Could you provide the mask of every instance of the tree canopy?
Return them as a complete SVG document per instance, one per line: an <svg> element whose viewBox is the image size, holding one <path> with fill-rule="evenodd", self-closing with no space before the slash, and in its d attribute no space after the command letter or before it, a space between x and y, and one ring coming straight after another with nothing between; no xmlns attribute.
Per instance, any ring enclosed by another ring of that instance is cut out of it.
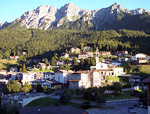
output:
<svg viewBox="0 0 150 114"><path fill-rule="evenodd" d="M150 39L149 41L150 36L149 32L130 30L121 29L116 31L117 30L97 31L77 31L73 30L57 29L52 31L50 30L44 31L46 30L32 29L15 29L11 28L13 29L4 29L0 30L0 58L9 58L10 55L17 55L22 56L26 58L30 58L32 57L37 58L47 58L49 59L53 57L52 62L53 60L53 65L57 59L57 55L54 55L54 53L58 53L59 54L68 50L73 47L79 47L83 48L83 44L85 46L87 45L93 47L91 48L94 52L95 51L97 46L101 51L109 51L113 52L121 50L126 50L133 53L140 52L147 53L145 54L150 54L149 50L150 48ZM25 56L22 52L26 52Z"/></svg>

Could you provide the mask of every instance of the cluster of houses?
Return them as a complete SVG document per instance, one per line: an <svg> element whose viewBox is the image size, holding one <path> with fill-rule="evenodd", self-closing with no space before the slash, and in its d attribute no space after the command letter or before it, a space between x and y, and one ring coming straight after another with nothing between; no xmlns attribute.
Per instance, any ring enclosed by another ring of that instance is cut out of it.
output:
<svg viewBox="0 0 150 114"><path fill-rule="evenodd" d="M9 80L11 81L14 80L18 80L19 83L23 85L27 82L32 85L39 84L41 84L41 87L45 87L46 84L48 88L54 87L58 88L70 86L68 87L74 89L78 88L82 88L97 87L102 86L102 82L105 82L105 76L116 76L121 75L126 73L123 71L123 67L118 66L108 61L100 62L99 61L99 53L97 50L95 57L96 61L96 65L95 66L91 66L90 70L75 71L67 70L59 70L55 72L43 72L39 73L31 71L27 73L17 72L16 72L10 71L12 72L1 71L0 74L2 74L3 78L3 79L0 80L1 83L6 84L8 79Z"/></svg>
<svg viewBox="0 0 150 114"><path fill-rule="evenodd" d="M83 88L96 87L103 86L103 82L107 81L106 80L106 76L115 76L124 75L125 73L123 67L120 66L122 61L131 61L131 60L137 63L147 63L150 59L148 55L141 53L139 53L133 56L127 57L125 57L125 55L129 55L127 51L118 51L114 53L114 55L119 57L124 56L124 58L118 58L118 61L106 60L99 62L99 57L102 56L110 56L112 55L110 51L100 51L97 49L95 55L94 53L90 51L91 46L85 46L82 52L79 48L75 47L71 48L69 53L62 53L60 57L65 58L71 58L70 55L75 54L79 55L78 56L78 61L79 63L81 59L85 59L89 57L95 57L96 62L96 66L91 66L89 70L72 71L70 70L59 70L55 72L42 72L38 73L33 71L30 71L26 73L18 72L17 73L15 69L11 69L10 72L2 71L0 71L0 76L1 74L0 81L1 86L5 84L9 81L8 80L12 81L13 80L18 80L19 83L23 85L27 82L32 85L39 84L41 84L42 89L43 88L47 85L49 89L55 86L56 88L67 87L74 89L77 88ZM43 71L46 68L51 69L51 66L46 66L45 62L44 64L39 62L36 66L36 68L42 68ZM63 65L64 63L63 61L57 60L56 65L57 66ZM16 56L11 56L10 59L17 59L20 57ZM68 65L71 66L73 61L69 59L68 61Z"/></svg>

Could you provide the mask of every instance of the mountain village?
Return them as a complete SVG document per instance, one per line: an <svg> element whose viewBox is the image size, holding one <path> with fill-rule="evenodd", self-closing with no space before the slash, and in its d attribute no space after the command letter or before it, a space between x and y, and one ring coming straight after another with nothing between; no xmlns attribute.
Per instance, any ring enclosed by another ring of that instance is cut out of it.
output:
<svg viewBox="0 0 150 114"><path fill-rule="evenodd" d="M104 87L110 85L111 85L117 81L118 82L124 83L124 82L120 80L127 80L126 83L130 85L127 89L132 90L137 90L144 87L140 84L141 78L141 77L137 75L132 74L128 75L125 70L122 64L127 63L131 63L138 66L140 64L148 64L150 59L148 55L141 53L136 54L132 56L127 52L129 51L118 51L114 53L112 53L109 51L99 51L97 47L96 52L91 52L90 50L91 46L85 46L82 50L82 52L80 48L74 47L69 50L69 52L67 51L61 54L59 58L55 61L55 65L53 66L48 64L49 60L48 59L48 63L45 63L45 58L43 62L40 62L40 60L36 59L33 60L36 64L32 66L30 65L31 61L27 60L26 63L30 67L26 68L31 70L27 70L24 72L19 72L17 68L18 67L11 67L8 71L4 70L0 70L0 84L1 88L5 88L8 84L9 83L13 83L13 80L17 80L18 84L22 86L28 83L28 84L32 86L34 90L36 85L40 85L40 86L43 90L44 88L51 89L55 88L55 90L70 89L76 90L77 89L82 89L95 88ZM80 65L81 61L85 59L92 58L94 58L95 64L96 65L90 66L89 65L89 69L85 70L71 70L74 64L74 58L76 58L76 62ZM36 94L29 99L24 101L19 101L17 102L21 102L22 106L24 106L31 101L38 98L43 97L44 94ZM2 104L3 104L9 101L5 99L9 96L7 96L2 93ZM19 56L10 56L11 61L12 60L19 60ZM60 66L66 66L70 68L69 69L65 69ZM135 73L136 71L138 69L135 69ZM42 72L37 72L38 70ZM113 91L109 91L107 92L111 92Z"/></svg>
<svg viewBox="0 0 150 114"><path fill-rule="evenodd" d="M69 55L75 53L78 57L76 62L80 63L82 58L83 59L94 57L96 61L96 62L95 66L90 66L90 69L86 70L80 70L76 71L70 70L65 70L60 68L64 63L65 65L65 61L57 59L55 66L48 66L43 62L38 62L39 61L38 59L34 60L33 61L37 62L34 68L31 65L31 71L21 72L18 71L17 67L11 67L9 71L5 71L5 70L0 71L1 76L1 80L0 81L2 85L7 84L8 80L12 81L13 80L18 80L18 82L22 85L26 84L24 83L26 82L32 85L33 84L37 81L38 83L42 84L43 89L45 84L46 85L50 88L55 85L55 82L57 86L57 83L63 86L68 87L73 89L77 88L81 88L98 87L103 86L103 82L107 82L106 77L111 77L122 76L126 74L126 73L123 67L121 66L123 62L128 62L132 61L135 64L147 64L149 61L149 56L145 54L141 53L129 57L128 51L117 51L114 56L118 57L117 58L116 60L104 59L102 61L98 61L100 60L100 56L103 57L109 57L113 56L110 51L102 51L96 50L95 54L92 52L87 51L90 50L90 46L85 46L84 49L85 53L81 52L80 48L75 47L71 48L69 53L63 53L61 54L61 58L68 59L67 63L69 63L67 65L71 67L73 64L73 57L72 55L71 59ZM51 70L52 68L56 68L59 70L48 72L35 72L34 69L39 69L43 70L47 69ZM10 59L16 59L16 61L19 57L20 56L10 56ZM53 86L53 82L52 80L54 80L54 85ZM30 63L30 60L26 62ZM51 81L52 81L52 82L48 82Z"/></svg>
<svg viewBox="0 0 150 114"><path fill-rule="evenodd" d="M118 114L122 113L137 114L150 114L150 54L149 50L150 36L150 11L144 8L130 9L125 8L117 3L112 4L108 7L99 9L83 9L70 2L59 8L47 5L41 5L35 9L26 12L11 22L7 22L7 21L0 23L0 113L5 114L86 114Z"/></svg>

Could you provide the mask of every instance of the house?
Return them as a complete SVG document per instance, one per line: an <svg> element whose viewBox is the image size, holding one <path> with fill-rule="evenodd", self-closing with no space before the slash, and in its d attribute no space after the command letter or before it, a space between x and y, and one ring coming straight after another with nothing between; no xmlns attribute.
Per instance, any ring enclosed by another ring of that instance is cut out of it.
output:
<svg viewBox="0 0 150 114"><path fill-rule="evenodd" d="M133 61L137 61L139 63L148 63L146 62L150 60L148 59L150 59L148 55L141 53L139 53L134 56L132 58Z"/></svg>
<svg viewBox="0 0 150 114"><path fill-rule="evenodd" d="M102 62L100 62L96 64L96 69L109 69L111 65L112 66L113 65L108 63Z"/></svg>
<svg viewBox="0 0 150 114"><path fill-rule="evenodd" d="M13 71L13 72L17 72L17 67L12 67L11 69L10 67L10 72Z"/></svg>
<svg viewBox="0 0 150 114"><path fill-rule="evenodd" d="M62 83L59 82L55 80L45 80L41 83L41 87L44 88L46 86L49 88L55 87L56 89L60 89L62 87Z"/></svg>
<svg viewBox="0 0 150 114"><path fill-rule="evenodd" d="M17 60L19 59L19 56L10 56L11 61L12 59Z"/></svg>
<svg viewBox="0 0 150 114"><path fill-rule="evenodd" d="M115 53L116 56L121 56L128 55L128 51L118 51L116 52Z"/></svg>
<svg viewBox="0 0 150 114"><path fill-rule="evenodd" d="M36 79L43 79L44 75L43 72L40 72L36 73Z"/></svg>
<svg viewBox="0 0 150 114"><path fill-rule="evenodd" d="M101 75L98 71L94 70L93 71L85 70L83 71L78 71L72 74L69 79L69 87L70 89L83 88L96 87L100 87L101 85L101 79L102 79Z"/></svg>
<svg viewBox="0 0 150 114"><path fill-rule="evenodd" d="M21 81L24 86L25 82L29 83L30 85L31 81L36 80L36 72L29 72L27 73L22 73L22 77Z"/></svg>
<svg viewBox="0 0 150 114"><path fill-rule="evenodd" d="M24 52L23 50L22 55L24 55L25 57L26 53L25 50Z"/></svg>
<svg viewBox="0 0 150 114"><path fill-rule="evenodd" d="M102 78L103 78L101 74L102 73L97 72L99 71L93 70L90 74L90 81L91 87L100 87L101 86Z"/></svg>
<svg viewBox="0 0 150 114"><path fill-rule="evenodd" d="M17 74L19 73L15 72L11 71L12 72L8 72L7 75L9 76L9 80L13 81L11 80L17 80Z"/></svg>
<svg viewBox="0 0 150 114"><path fill-rule="evenodd" d="M138 60L138 63L147 63L147 59L145 58L138 58L137 62Z"/></svg>
<svg viewBox="0 0 150 114"><path fill-rule="evenodd" d="M64 53L60 56L64 58L69 58L69 54L68 53Z"/></svg>
<svg viewBox="0 0 150 114"><path fill-rule="evenodd" d="M109 76L114 76L114 74L113 69L94 69L93 72L98 72L101 77L101 81L105 81L106 78L104 77Z"/></svg>
<svg viewBox="0 0 150 114"><path fill-rule="evenodd" d="M5 87L3 86L7 86L6 85L8 82L9 81L4 78L0 78L0 88Z"/></svg>
<svg viewBox="0 0 150 114"><path fill-rule="evenodd" d="M87 88L91 87L90 80L90 72L87 70L84 71L78 71L72 74L69 78L69 89L86 88Z"/></svg>
<svg viewBox="0 0 150 114"><path fill-rule="evenodd" d="M109 51L100 51L100 55L105 56L110 56L111 54L111 52Z"/></svg>
<svg viewBox="0 0 150 114"><path fill-rule="evenodd" d="M54 79L55 73L53 72L43 72L43 79L49 79L50 80Z"/></svg>
<svg viewBox="0 0 150 114"><path fill-rule="evenodd" d="M85 52L88 56L89 57L93 57L93 52Z"/></svg>
<svg viewBox="0 0 150 114"><path fill-rule="evenodd" d="M62 83L63 85L67 85L68 83L68 82L70 75L74 72L70 70L59 70L55 72L55 80Z"/></svg>
<svg viewBox="0 0 150 114"><path fill-rule="evenodd" d="M0 75L7 75L7 70L0 70Z"/></svg>
<svg viewBox="0 0 150 114"><path fill-rule="evenodd" d="M131 84L132 85L139 83L141 81L141 77L137 75L133 75L129 77L129 81Z"/></svg>
<svg viewBox="0 0 150 114"><path fill-rule="evenodd" d="M140 89L140 85L141 77L137 75L133 75L129 77L129 81L131 84L131 88L132 90L136 90Z"/></svg>
<svg viewBox="0 0 150 114"><path fill-rule="evenodd" d="M57 60L56 62L56 66L60 66L64 64L64 61L61 61Z"/></svg>
<svg viewBox="0 0 150 114"><path fill-rule="evenodd" d="M78 59L84 59L88 58L88 55L85 53L81 53L78 55Z"/></svg>
<svg viewBox="0 0 150 114"><path fill-rule="evenodd" d="M91 48L90 46L85 46L84 49L85 52L89 51Z"/></svg>
<svg viewBox="0 0 150 114"><path fill-rule="evenodd" d="M36 68L40 68L38 69L43 68L41 70L47 69L46 68L46 64L44 63L38 63L36 66Z"/></svg>
<svg viewBox="0 0 150 114"><path fill-rule="evenodd" d="M113 72L114 76L118 76L126 73L124 71L123 68L123 67L118 66L114 66L113 68Z"/></svg>
<svg viewBox="0 0 150 114"><path fill-rule="evenodd" d="M96 71L100 73L98 74L101 74L103 78L101 79L105 80L105 76L118 76L126 73L123 71L123 67L117 66L116 66L110 62L105 61L107 62L98 62L97 57L96 58L96 65L95 66L91 66L90 69L92 70L96 70Z"/></svg>
<svg viewBox="0 0 150 114"><path fill-rule="evenodd" d="M70 53L80 53L80 49L76 47L74 47L70 49Z"/></svg>

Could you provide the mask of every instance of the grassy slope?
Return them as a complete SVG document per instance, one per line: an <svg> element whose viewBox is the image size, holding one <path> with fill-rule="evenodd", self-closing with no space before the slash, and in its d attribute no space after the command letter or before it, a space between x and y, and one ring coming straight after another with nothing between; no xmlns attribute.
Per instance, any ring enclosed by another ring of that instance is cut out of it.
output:
<svg viewBox="0 0 150 114"><path fill-rule="evenodd" d="M0 70L5 70L11 66L18 64L17 63L17 61L15 60L10 60L4 59L0 59Z"/></svg>
<svg viewBox="0 0 150 114"><path fill-rule="evenodd" d="M32 71L39 72L55 72L51 70L50 69L40 70L39 70L37 69Z"/></svg>
<svg viewBox="0 0 150 114"><path fill-rule="evenodd" d="M140 69L141 67L140 72L142 72L148 74L150 74L150 65L140 65Z"/></svg>
<svg viewBox="0 0 150 114"><path fill-rule="evenodd" d="M29 103L26 107L40 106L45 106L56 105L60 105L60 104L57 99L53 99L49 97L43 97L45 98L41 98L33 101Z"/></svg>

